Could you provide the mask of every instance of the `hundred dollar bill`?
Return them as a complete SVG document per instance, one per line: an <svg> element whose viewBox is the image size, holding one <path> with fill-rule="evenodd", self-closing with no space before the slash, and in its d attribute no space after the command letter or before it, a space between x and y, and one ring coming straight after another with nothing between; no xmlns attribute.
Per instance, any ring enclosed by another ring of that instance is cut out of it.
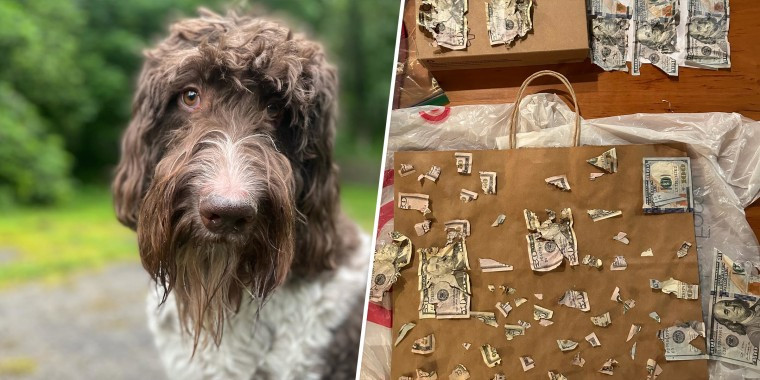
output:
<svg viewBox="0 0 760 380"><path fill-rule="evenodd" d="M483 190L484 194L496 194L496 172L479 171L482 191Z"/></svg>
<svg viewBox="0 0 760 380"><path fill-rule="evenodd" d="M507 324L503 326L505 327L505 333L506 339L511 341L515 336L525 335L525 327L524 327L520 325L511 325Z"/></svg>
<svg viewBox="0 0 760 380"><path fill-rule="evenodd" d="M668 74L674 76L678 76L678 65L676 60L667 54L676 52L677 38L677 26L678 0L635 0L636 28L632 67L632 73L638 76L642 57Z"/></svg>
<svg viewBox="0 0 760 380"><path fill-rule="evenodd" d="M414 341L412 345L411 352L418 354L429 354L435 352L435 338L433 333L429 335L425 336Z"/></svg>
<svg viewBox="0 0 760 380"><path fill-rule="evenodd" d="M601 344L598 338L594 332L591 333L585 337L585 341L586 339L592 347L596 347L601 346Z"/></svg>
<svg viewBox="0 0 760 380"><path fill-rule="evenodd" d="M496 349L488 344L486 344L481 346L480 350L484 363L490 368L491 368L498 364L501 364L501 359Z"/></svg>
<svg viewBox="0 0 760 380"><path fill-rule="evenodd" d="M601 327L606 327L610 325L611 323L611 318L609 312L607 312L603 314L598 316L594 316L590 317L591 320L594 325Z"/></svg>
<svg viewBox="0 0 760 380"><path fill-rule="evenodd" d="M417 325L413 322L409 322L402 325L399 331L398 336L394 344L394 346L398 346L398 345L408 333L409 331Z"/></svg>
<svg viewBox="0 0 760 380"><path fill-rule="evenodd" d="M472 167L472 153L455 152L454 155L457 169L457 173L462 174L470 174Z"/></svg>
<svg viewBox="0 0 760 380"><path fill-rule="evenodd" d="M734 262L716 248L710 286L709 319L707 337L707 353L710 359L717 360L749 368L755 371L760 371L760 299L755 295L741 291L744 286L740 268L734 268ZM735 269L740 269L737 274Z"/></svg>
<svg viewBox="0 0 760 380"><path fill-rule="evenodd" d="M374 261L372 271L372 283L370 289L370 300L374 302L381 302L384 294L398 278L400 269L410 263L412 252L412 245L409 238L396 231L390 232L391 242L387 244L380 245L374 255Z"/></svg>
<svg viewBox="0 0 760 380"><path fill-rule="evenodd" d="M495 314L491 312L482 312L472 311L471 313L470 311L470 316L475 318L484 323L487 325L494 327L498 327L498 323L497 323Z"/></svg>
<svg viewBox="0 0 760 380"><path fill-rule="evenodd" d="M700 67L719 68L727 68L731 67L730 56L730 45L728 39L728 34L730 17L729 0L680 0L688 3L686 63Z"/></svg>
<svg viewBox="0 0 760 380"><path fill-rule="evenodd" d="M578 342L575 342L571 340L557 340L557 343L559 348L561 352L571 351L578 347Z"/></svg>
<svg viewBox="0 0 760 380"><path fill-rule="evenodd" d="M614 375L614 368L618 363L616 360L612 359L608 359L603 365L601 369L597 372L604 374L609 375Z"/></svg>
<svg viewBox="0 0 760 380"><path fill-rule="evenodd" d="M606 71L627 71L628 30L630 26L630 19L624 18L599 16L591 20L591 26L590 53L592 62Z"/></svg>
<svg viewBox="0 0 760 380"><path fill-rule="evenodd" d="M415 210L419 211L424 215L429 214L431 211L429 207L429 197L427 194L411 193L399 193L398 198L398 208L406 210Z"/></svg>
<svg viewBox="0 0 760 380"><path fill-rule="evenodd" d="M551 184L564 191L570 191L571 189L569 182L566 175L557 175L559 176L554 176L546 178L545 181L547 184Z"/></svg>
<svg viewBox="0 0 760 380"><path fill-rule="evenodd" d="M623 17L630 14L630 8L628 5L631 0L587 0L587 10L589 15L604 16L609 15L617 17Z"/></svg>
<svg viewBox="0 0 760 380"><path fill-rule="evenodd" d="M418 288L420 292L421 300L419 314L420 319L429 318L449 319L454 318L470 318L471 290L469 276L466 272L469 268L466 246L464 240L459 238L441 249L433 248L418 249L420 263L418 269Z"/></svg>
<svg viewBox="0 0 760 380"><path fill-rule="evenodd" d="M547 210L549 216L547 220L539 224L537 216L529 210L523 210L527 227L532 233L526 235L530 263L532 271L549 271L558 267L565 257L571 266L579 265L576 236L573 227L573 219L571 209L567 208L561 210L560 217L556 218L554 212Z"/></svg>
<svg viewBox="0 0 760 380"><path fill-rule="evenodd" d="M462 364L458 364L449 376L449 380L465 380L470 379L470 374L466 367Z"/></svg>
<svg viewBox="0 0 760 380"><path fill-rule="evenodd" d="M534 305L534 307L533 316L534 320L543 320L541 319L547 320L552 318L553 316L553 311L549 309L545 308L542 307L538 305Z"/></svg>
<svg viewBox="0 0 760 380"><path fill-rule="evenodd" d="M454 50L458 50L465 49L467 45L467 32L468 28L467 19L465 15L468 10L468 0L422 0L419 10L418 17L418 24L426 30L431 33L437 45L443 47Z"/></svg>
<svg viewBox="0 0 760 380"><path fill-rule="evenodd" d="M558 304L566 306L571 308L575 308L580 310L586 312L590 310L590 305L588 295L585 291L579 291L568 289L558 302Z"/></svg>
<svg viewBox="0 0 760 380"><path fill-rule="evenodd" d="M525 37L532 28L531 14L532 0L492 0L486 3L487 28L489 36L489 41L492 46L502 44L508 45L518 37Z"/></svg>
<svg viewBox="0 0 760 380"><path fill-rule="evenodd" d="M404 163L400 164L399 174L402 178L413 173L416 171L413 166L414 165L408 164L402 164Z"/></svg>
<svg viewBox="0 0 760 380"><path fill-rule="evenodd" d="M534 360L531 357L525 356L521 357L520 358L520 362L522 366L524 372L526 372L529 370L534 368L535 364Z"/></svg>
<svg viewBox="0 0 760 380"><path fill-rule="evenodd" d="M708 359L708 355L703 352L690 343L699 336L705 338L705 326L703 321L691 321L662 329L657 332L657 337L663 342L665 349L665 358L669 361Z"/></svg>
<svg viewBox="0 0 760 380"><path fill-rule="evenodd" d="M690 164L690 159L686 157L646 157L642 159L643 165L643 209L645 213L668 213L689 212L693 210L692 182Z"/></svg>

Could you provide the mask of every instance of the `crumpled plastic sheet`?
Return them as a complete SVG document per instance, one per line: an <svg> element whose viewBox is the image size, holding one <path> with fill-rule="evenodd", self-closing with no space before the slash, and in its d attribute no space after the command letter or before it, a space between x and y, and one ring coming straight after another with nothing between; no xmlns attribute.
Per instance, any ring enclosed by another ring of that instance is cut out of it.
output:
<svg viewBox="0 0 760 380"><path fill-rule="evenodd" d="M735 260L760 261L760 250L757 239L746 219L744 209L760 196L760 123L736 113L705 113L689 114L666 113L662 114L635 114L582 121L581 145L611 145L669 143L679 142L687 144L687 152L692 161L695 230L703 300L703 317L707 316L711 272L714 251L716 247ZM393 151L488 149L508 149L507 125L513 104L442 107L425 106L392 111L385 167L392 168ZM559 147L572 145L571 126L576 114L555 94L535 94L523 99L517 131L517 147ZM361 379L377 380L390 378L391 330L367 321ZM760 378L760 373L717 361L710 361L710 379L735 379ZM386 238L393 227L392 219L378 230L378 245ZM392 202L392 186L383 189L381 203ZM389 300L387 294L383 306L390 308ZM421 117L422 113L437 117ZM668 363L659 363L664 369Z"/></svg>

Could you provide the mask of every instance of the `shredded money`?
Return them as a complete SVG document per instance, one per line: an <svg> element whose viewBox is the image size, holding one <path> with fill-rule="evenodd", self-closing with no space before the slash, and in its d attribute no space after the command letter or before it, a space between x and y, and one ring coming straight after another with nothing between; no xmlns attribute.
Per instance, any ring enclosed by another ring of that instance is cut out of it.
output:
<svg viewBox="0 0 760 380"><path fill-rule="evenodd" d="M731 67L730 54L730 45L728 41L728 36L730 13L728 0L680 0L688 2L686 63L694 66L710 68L727 68Z"/></svg>
<svg viewBox="0 0 760 380"><path fill-rule="evenodd" d="M656 290L660 290L664 293L669 294L675 294L678 299L694 300L698 299L699 293L699 284L688 284L671 277L669 280L661 281L654 279L650 279L650 288Z"/></svg>
<svg viewBox="0 0 760 380"><path fill-rule="evenodd" d="M519 325L512 325L506 324L504 325L505 329L505 333L506 339L511 341L515 336L525 335L525 329L523 326Z"/></svg>
<svg viewBox="0 0 760 380"><path fill-rule="evenodd" d="M518 320L518 325L519 325L526 329L526 330L530 328L531 326L532 325L528 322L520 320Z"/></svg>
<svg viewBox="0 0 760 380"><path fill-rule="evenodd" d="M415 380L437 380L437 375L436 371L434 371L426 372L419 369L417 369L416 372L416 376Z"/></svg>
<svg viewBox="0 0 760 380"><path fill-rule="evenodd" d="M591 333L585 337L585 339L593 348L601 346L601 344L598 338L594 332Z"/></svg>
<svg viewBox="0 0 760 380"><path fill-rule="evenodd" d="M548 371L548 375L550 380L569 380L563 374L554 372L552 371Z"/></svg>
<svg viewBox="0 0 760 380"><path fill-rule="evenodd" d="M518 307L527 302L527 299L525 298L519 297L521 298L516 298L514 302L515 302L515 306Z"/></svg>
<svg viewBox="0 0 760 380"><path fill-rule="evenodd" d="M471 344L467 342L466 342L462 344L465 349L465 350L469 350L469 349L471 346Z"/></svg>
<svg viewBox="0 0 760 380"><path fill-rule="evenodd" d="M550 320L546 319L542 319L539 321L539 325L546 327L547 326L554 324L554 322Z"/></svg>
<svg viewBox="0 0 760 380"><path fill-rule="evenodd" d="M651 318L658 322L659 323L661 323L661 319L659 315L655 312L654 311L649 314L650 318Z"/></svg>
<svg viewBox="0 0 760 380"><path fill-rule="evenodd" d="M504 303L498 302L495 306L498 311L505 317L508 317L509 313L512 309L512 308L508 301Z"/></svg>
<svg viewBox="0 0 760 380"><path fill-rule="evenodd" d="M615 240L621 243L628 245L630 242L628 238L627 237L627 233L623 232L619 232L616 236L613 236L613 240Z"/></svg>
<svg viewBox="0 0 760 380"><path fill-rule="evenodd" d="M613 261L610 266L610 270L612 271L616 271L625 270L627 267L627 263L624 256L615 256L614 260Z"/></svg>
<svg viewBox="0 0 760 380"><path fill-rule="evenodd" d="M495 314L491 312L483 312L471 311L470 316L475 318L487 325L494 327L498 327L499 326L496 320Z"/></svg>
<svg viewBox="0 0 760 380"><path fill-rule="evenodd" d="M552 318L553 316L553 311L549 309L545 308L542 307L538 305L534 305L533 318L538 321L539 320L548 320Z"/></svg>
<svg viewBox="0 0 760 380"><path fill-rule="evenodd" d="M409 322L402 325L399 331L398 336L394 344L394 346L398 346L398 345L408 333L410 331L417 325L413 322Z"/></svg>
<svg viewBox="0 0 760 380"><path fill-rule="evenodd" d="M456 152L454 154L456 162L457 173L462 174L471 174L472 164L472 153L464 153Z"/></svg>
<svg viewBox="0 0 760 380"><path fill-rule="evenodd" d="M616 360L612 359L608 359L603 365L601 369L597 372L607 375L614 375L614 368L618 363Z"/></svg>
<svg viewBox="0 0 760 380"><path fill-rule="evenodd" d="M491 284L490 284L486 286L488 287L486 288L488 288L490 292L494 292L495 290L495 286Z"/></svg>
<svg viewBox="0 0 760 380"><path fill-rule="evenodd" d="M651 257L655 256L653 254L652 248L648 248L647 250L642 252L641 255L641 257Z"/></svg>
<svg viewBox="0 0 760 380"><path fill-rule="evenodd" d="M578 291L570 289L566 291L562 298L560 298L558 304L563 305L567 307L574 308L586 312L590 311L590 307L588 295L585 291Z"/></svg>
<svg viewBox="0 0 760 380"><path fill-rule="evenodd" d="M616 287L613 292L611 299L613 301L617 302L622 303L622 299L620 295L620 291L619 287Z"/></svg>
<svg viewBox="0 0 760 380"><path fill-rule="evenodd" d="M538 293L534 294L534 297L538 299L539 300L543 300L543 294L541 293Z"/></svg>
<svg viewBox="0 0 760 380"><path fill-rule="evenodd" d="M414 227L417 236L421 236L425 234L430 231L431 221L432 220L425 220L425 221L418 223L415 224Z"/></svg>
<svg viewBox="0 0 760 380"><path fill-rule="evenodd" d="M578 342L575 342L571 340L557 340L557 343L559 348L561 352L571 351L578 347Z"/></svg>
<svg viewBox="0 0 760 380"><path fill-rule="evenodd" d="M544 180L548 184L553 185L561 190L566 191L570 191L571 189L569 182L566 175L559 175L557 176L549 177Z"/></svg>
<svg viewBox="0 0 760 380"><path fill-rule="evenodd" d="M422 0L420 6L418 16L418 24L425 30L431 34L435 41L436 46L457 50L465 49L467 45L468 22L465 15L468 11L468 0Z"/></svg>
<svg viewBox="0 0 760 380"><path fill-rule="evenodd" d="M656 1L646 0L635 0L636 25L632 67L632 75L639 75L641 64L646 61L659 68L667 74L673 76L678 76L678 62L669 54L676 52L677 38L678 0L660 0Z"/></svg>
<svg viewBox="0 0 760 380"><path fill-rule="evenodd" d="M454 237L452 242L441 249L435 247L418 249L419 260L418 275L418 288L421 298L419 315L420 319L431 318L447 319L456 318L470 318L470 311L471 293L469 276L467 272L470 268L469 266L466 245L462 236Z"/></svg>
<svg viewBox="0 0 760 380"><path fill-rule="evenodd" d="M618 162L616 152L616 148L611 148L600 155L596 157L591 158L587 160L588 163L608 173L616 173L618 169Z"/></svg>
<svg viewBox="0 0 760 380"><path fill-rule="evenodd" d="M680 213L693 211L692 181L689 157L647 157L642 159L643 165L643 212L648 213Z"/></svg>
<svg viewBox="0 0 760 380"><path fill-rule="evenodd" d="M417 354L422 354L424 355L433 353L435 350L435 338L433 334L425 336L414 341L412 345L411 352Z"/></svg>
<svg viewBox="0 0 760 380"><path fill-rule="evenodd" d="M415 210L419 211L424 215L431 213L429 206L429 197L427 194L413 193L399 193L398 209L407 210Z"/></svg>
<svg viewBox="0 0 760 380"><path fill-rule="evenodd" d="M596 209L587 210L588 215L591 217L594 222L622 215L622 210L612 210Z"/></svg>
<svg viewBox="0 0 760 380"><path fill-rule="evenodd" d="M634 343L631 348L630 351L631 360L635 360L635 356L636 352L637 342L634 342Z"/></svg>
<svg viewBox="0 0 760 380"><path fill-rule="evenodd" d="M416 171L413 166L414 165L408 164L404 164L402 163L398 172L401 177L404 177L413 173Z"/></svg>
<svg viewBox="0 0 760 380"><path fill-rule="evenodd" d="M561 209L559 219L552 210L546 210L549 218L540 224L537 215L529 210L523 210L527 229L532 232L526 236L531 270L541 272L553 270L561 264L566 258L571 266L578 265L577 242L574 230L572 213L570 208Z"/></svg>
<svg viewBox="0 0 760 380"><path fill-rule="evenodd" d="M625 314L630 310L635 307L635 300L631 299L630 299L623 301L623 314Z"/></svg>
<svg viewBox="0 0 760 380"><path fill-rule="evenodd" d="M589 173L589 178L591 181L595 181L598 178L604 175L604 173L593 172L595 173Z"/></svg>
<svg viewBox="0 0 760 380"><path fill-rule="evenodd" d="M531 357L527 356L522 356L524 357L520 357L520 362L522 366L524 372L526 372L529 370L534 368L535 364L534 360Z"/></svg>
<svg viewBox="0 0 760 380"><path fill-rule="evenodd" d="M479 195L475 192L465 189L461 189L460 194L460 200L466 203L477 199Z"/></svg>
<svg viewBox="0 0 760 380"><path fill-rule="evenodd" d="M641 326L634 324L632 324L627 337L626 342L628 342L641 330Z"/></svg>
<svg viewBox="0 0 760 380"><path fill-rule="evenodd" d="M681 258L685 257L688 253L692 245L691 243L684 241L681 246L677 252L677 258Z"/></svg>
<svg viewBox="0 0 760 380"><path fill-rule="evenodd" d="M484 363L490 368L491 368L498 364L501 364L501 359L496 349L488 344L486 344L481 346L480 350Z"/></svg>
<svg viewBox="0 0 760 380"><path fill-rule="evenodd" d="M412 249L412 245L409 238L396 231L390 232L391 242L387 244L380 245L377 249L374 255L374 261L372 269L372 282L370 290L370 301L375 302L382 302L383 294L389 290L393 283L398 279L400 268L407 266L411 262Z"/></svg>
<svg viewBox="0 0 760 380"><path fill-rule="evenodd" d="M449 376L449 380L465 380L470 379L470 374L469 372L464 365L460 364L458 364Z"/></svg>
<svg viewBox="0 0 760 380"><path fill-rule="evenodd" d="M662 368L658 365L654 359L648 359L647 362L646 366L647 374L647 380L656 380L662 372Z"/></svg>
<svg viewBox="0 0 760 380"><path fill-rule="evenodd" d="M481 184L481 188L485 194L496 195L497 177L495 172L491 172L481 171L479 173Z"/></svg>
<svg viewBox="0 0 760 380"><path fill-rule="evenodd" d="M571 362L571 364L579 367L583 367L585 364L585 359L581 358L580 353L579 351L573 358Z"/></svg>
<svg viewBox="0 0 760 380"><path fill-rule="evenodd" d="M504 285L500 285L499 287L502 291L502 294L514 294L516 291L516 289L509 287L508 287Z"/></svg>
<svg viewBox="0 0 760 380"><path fill-rule="evenodd" d="M590 317L591 320L594 325L601 327L606 327L610 325L611 323L611 318L609 312L607 312L603 314L598 316L594 316Z"/></svg>
<svg viewBox="0 0 760 380"><path fill-rule="evenodd" d="M493 46L501 44L509 45L518 37L525 37L532 28L531 14L532 0L490 0L486 4L487 27L490 45Z"/></svg>
<svg viewBox="0 0 760 380"><path fill-rule="evenodd" d="M505 375L501 373L498 373L494 375L494 377L490 380L506 380L506 376Z"/></svg>
<svg viewBox="0 0 760 380"><path fill-rule="evenodd" d="M491 225L492 227L496 227L504 223L506 216L503 214L499 214L496 219Z"/></svg>
<svg viewBox="0 0 760 380"><path fill-rule="evenodd" d="M467 220L451 220L444 223L444 227L447 232L450 231L457 233L465 237L470 236L471 231L470 228L470 222ZM447 235L447 240L449 237Z"/></svg>
<svg viewBox="0 0 760 380"><path fill-rule="evenodd" d="M597 17L591 20L591 26L590 53L592 62L606 71L627 71L626 61L627 59L628 37L628 30L630 26L630 21L627 17L623 18L619 18L612 15L607 16Z"/></svg>
<svg viewBox="0 0 760 380"><path fill-rule="evenodd" d="M431 180L429 181L437 182L438 179L441 173L441 168L437 166L433 165L427 173L423 174L422 174L417 178L421 183L426 179Z"/></svg>
<svg viewBox="0 0 760 380"><path fill-rule="evenodd" d="M602 267L602 260L593 256L589 255L586 255L582 260L581 264L585 265L599 269Z"/></svg>
<svg viewBox="0 0 760 380"><path fill-rule="evenodd" d="M699 336L705 338L705 326L703 321L692 321L662 329L657 332L657 338L663 342L665 350L665 357L667 361L687 360L708 359L707 355L690 343Z"/></svg>
<svg viewBox="0 0 760 380"><path fill-rule="evenodd" d="M505 264L492 259L486 258L480 258L479 261L482 272L486 273L491 272L496 272L511 271L514 269L512 265Z"/></svg>

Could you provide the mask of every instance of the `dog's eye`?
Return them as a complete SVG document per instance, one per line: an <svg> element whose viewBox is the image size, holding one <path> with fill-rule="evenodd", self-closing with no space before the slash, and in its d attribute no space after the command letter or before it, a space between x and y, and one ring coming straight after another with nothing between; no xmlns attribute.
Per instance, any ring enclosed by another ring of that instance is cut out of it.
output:
<svg viewBox="0 0 760 380"><path fill-rule="evenodd" d="M179 96L179 101L180 105L185 107L191 111L199 108L200 104L200 93L195 89L189 88L191 89L184 90L180 97Z"/></svg>
<svg viewBox="0 0 760 380"><path fill-rule="evenodd" d="M267 115L271 118L275 118L278 117L281 111L281 108L279 104L272 102L274 103L269 103L266 108Z"/></svg>

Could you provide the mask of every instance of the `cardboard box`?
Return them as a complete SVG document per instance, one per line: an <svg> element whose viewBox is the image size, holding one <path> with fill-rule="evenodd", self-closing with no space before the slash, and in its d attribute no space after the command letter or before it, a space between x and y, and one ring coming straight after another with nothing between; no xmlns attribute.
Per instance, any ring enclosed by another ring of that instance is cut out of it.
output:
<svg viewBox="0 0 760 380"><path fill-rule="evenodd" d="M430 71L486 68L579 62L587 58L589 49L585 0L533 0L533 28L525 38L519 38L507 47L503 44L494 46L490 45L487 31L486 0L469 0L469 10L466 14L469 26L470 44L466 49L456 51L432 46L433 37L417 24L415 29L418 58ZM420 0L416 0L417 5L415 12L419 9Z"/></svg>

